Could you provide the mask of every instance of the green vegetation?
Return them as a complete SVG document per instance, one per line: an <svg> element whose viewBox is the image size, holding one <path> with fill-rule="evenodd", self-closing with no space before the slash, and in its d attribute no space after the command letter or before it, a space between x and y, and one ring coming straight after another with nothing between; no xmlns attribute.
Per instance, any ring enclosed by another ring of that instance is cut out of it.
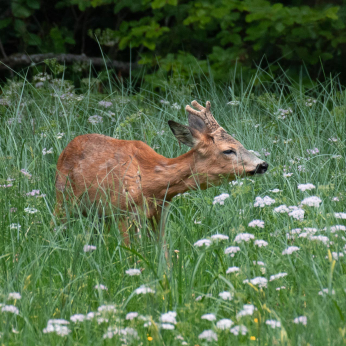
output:
<svg viewBox="0 0 346 346"><path fill-rule="evenodd" d="M0 322L1 342L5 345L229 345L341 345L346 343L345 315L346 311L345 215L346 209L345 140L346 124L345 120L346 100L345 89L333 79L309 89L286 78L262 78L259 71L250 84L234 83L229 87L216 86L213 80L173 79L161 86L161 95L149 89L134 90L116 81L85 79L78 91L66 80L40 75L28 80L11 81L4 86L0 102L1 127L0 132L0 219L1 231L0 254ZM147 224L143 223L130 248L122 246L117 225L112 223L110 231L91 209L87 216L72 215L65 226L56 221L55 227L50 225L55 202L54 175L58 156L72 138L83 133L99 133L128 140L136 139L145 141L158 152L168 157L178 156L189 149L178 144L167 124L169 118L186 124L185 106L195 99L201 102L211 101L213 114L221 125L247 148L257 151L269 164L269 171L263 176L242 180L201 191L192 191L173 200L166 228L169 259L167 263L160 243L147 237ZM214 241L209 247L193 245L199 240L209 238L214 234L224 234L230 239ZM99 311L100 315L81 322L72 323L71 316ZM291 210L281 213L273 210L283 204L297 207L298 211ZM220 319L229 319L234 322L224 330L218 329ZM50 319L63 319L71 323L65 325L47 324ZM248 226L252 220L264 220L264 228ZM308 196L318 196L309 201L320 206L299 205ZM232 245L241 249L232 256L223 252ZM215 197L229 193L223 204L213 203ZM143 284L155 293L136 294ZM314 184L311 190L300 191L298 184ZM281 253L291 245L300 249L290 254ZM140 269L140 275L130 276L126 270ZM244 335L235 335L239 325L245 326ZM198 337L202 334L214 339L209 342ZM130 312L136 312L143 317L126 316ZM276 203L267 198L264 202L257 197L270 196ZM95 246L96 250L85 248L85 244ZM296 219L301 213L304 209L304 219ZM264 206L254 207L255 201ZM177 314L162 315L170 311ZM212 330L215 334L202 332Z"/></svg>
<svg viewBox="0 0 346 346"><path fill-rule="evenodd" d="M187 80L191 74L203 73L208 74L213 73L215 80L227 80L237 67L242 67L243 75L252 76L258 65L280 75L281 69L273 63L279 62L284 69L290 71L292 77L299 78L302 60L313 78L322 78L332 72L337 73L344 72L346 33L345 18L346 4L342 2L318 1L314 2L298 0L283 3L276 1L254 0L235 1L223 0L132 0L71 0L55 1L19 0L0 4L0 39L3 47L0 52L3 57L18 53L62 53L85 54L91 57L102 56L101 49L108 58L127 62L131 60L145 67L148 80L160 80L161 76L156 73L158 67L167 75L178 73ZM89 74L89 65L77 62L68 71L84 71L85 76Z"/></svg>

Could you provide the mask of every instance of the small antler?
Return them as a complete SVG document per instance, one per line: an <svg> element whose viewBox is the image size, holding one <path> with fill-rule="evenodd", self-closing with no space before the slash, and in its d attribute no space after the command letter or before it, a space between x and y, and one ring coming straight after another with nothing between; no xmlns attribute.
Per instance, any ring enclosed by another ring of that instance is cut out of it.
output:
<svg viewBox="0 0 346 346"><path fill-rule="evenodd" d="M220 128L220 126L215 119L211 113L210 109L211 105L209 101L206 102L206 107L201 106L196 100L195 100L190 103L196 108L200 110L198 111L194 110L193 108L188 105L187 105L185 109L190 113L195 115L202 119L210 131L213 132L219 128Z"/></svg>

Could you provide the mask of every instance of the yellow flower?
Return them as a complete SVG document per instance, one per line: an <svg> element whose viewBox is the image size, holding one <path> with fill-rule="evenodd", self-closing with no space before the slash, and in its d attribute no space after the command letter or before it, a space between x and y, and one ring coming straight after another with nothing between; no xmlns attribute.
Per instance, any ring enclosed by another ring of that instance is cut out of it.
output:
<svg viewBox="0 0 346 346"><path fill-rule="evenodd" d="M255 323L258 323L258 319L256 317L254 320Z"/></svg>
<svg viewBox="0 0 346 346"><path fill-rule="evenodd" d="M150 336L146 339L148 339L148 341L152 341L154 339Z"/></svg>
<svg viewBox="0 0 346 346"><path fill-rule="evenodd" d="M251 336L250 339L251 340L256 340L255 336Z"/></svg>

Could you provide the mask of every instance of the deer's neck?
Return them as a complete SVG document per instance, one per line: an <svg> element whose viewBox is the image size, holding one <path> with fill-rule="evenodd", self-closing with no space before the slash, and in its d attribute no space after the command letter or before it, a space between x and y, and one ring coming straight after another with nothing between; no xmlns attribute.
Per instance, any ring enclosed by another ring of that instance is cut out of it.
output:
<svg viewBox="0 0 346 346"><path fill-rule="evenodd" d="M164 164L157 165L154 169L155 174L157 179L155 179L156 186L154 186L155 190L155 197L159 199L163 199L170 201L175 196L180 193L183 193L191 189L195 189L199 185L202 189L206 188L207 176L206 167L203 168L203 164L197 159L195 151L193 149L188 152L176 158L169 159L167 158Z"/></svg>

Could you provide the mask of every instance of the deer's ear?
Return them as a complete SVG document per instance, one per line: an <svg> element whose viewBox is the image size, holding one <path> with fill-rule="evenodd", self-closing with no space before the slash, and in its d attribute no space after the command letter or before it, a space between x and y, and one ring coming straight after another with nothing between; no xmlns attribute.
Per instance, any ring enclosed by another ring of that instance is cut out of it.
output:
<svg viewBox="0 0 346 346"><path fill-rule="evenodd" d="M205 123L202 119L195 115L191 113L188 113L188 117L189 127L198 131L199 132L203 133L207 133L208 131L207 127Z"/></svg>
<svg viewBox="0 0 346 346"><path fill-rule="evenodd" d="M168 123L174 135L178 140L180 142L190 147L192 147L196 144L198 140L193 135L191 129L187 126L178 123L174 121L170 120Z"/></svg>

